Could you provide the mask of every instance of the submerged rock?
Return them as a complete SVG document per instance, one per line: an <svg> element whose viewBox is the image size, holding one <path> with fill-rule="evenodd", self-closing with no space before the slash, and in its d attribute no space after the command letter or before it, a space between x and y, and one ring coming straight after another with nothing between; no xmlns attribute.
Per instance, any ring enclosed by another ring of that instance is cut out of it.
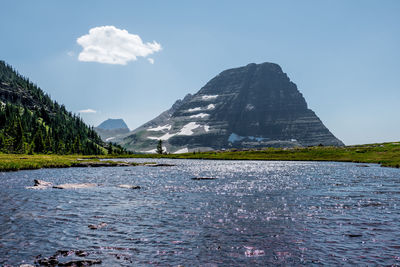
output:
<svg viewBox="0 0 400 267"><path fill-rule="evenodd" d="M60 189L79 189L95 187L98 185L94 183L83 183L81 184L65 184L57 185L53 186L53 188Z"/></svg>
<svg viewBox="0 0 400 267"><path fill-rule="evenodd" d="M362 237L362 234L347 234L347 236L352 238L357 237Z"/></svg>
<svg viewBox="0 0 400 267"><path fill-rule="evenodd" d="M75 250L75 255L79 257L85 257L89 255L86 251L81 250L77 250L76 252Z"/></svg>
<svg viewBox="0 0 400 267"><path fill-rule="evenodd" d="M57 256L55 257L62 256L64 257L74 254L74 251L70 250L59 250L52 256Z"/></svg>
<svg viewBox="0 0 400 267"><path fill-rule="evenodd" d="M83 260L78 260L70 261L63 263L58 263L58 266L64 266L69 267L88 266L97 264L101 264L102 262L101 260L95 259L87 259Z"/></svg>
<svg viewBox="0 0 400 267"><path fill-rule="evenodd" d="M248 257L254 257L265 256L265 251L260 249L257 249L253 247L247 246L245 246L246 251L245 252L245 256Z"/></svg>
<svg viewBox="0 0 400 267"><path fill-rule="evenodd" d="M168 164L162 163L164 164L145 164L145 166L152 167L168 167L177 166L172 164Z"/></svg>
<svg viewBox="0 0 400 267"><path fill-rule="evenodd" d="M210 177L194 177L190 179L195 180L214 180L218 178Z"/></svg>
<svg viewBox="0 0 400 267"><path fill-rule="evenodd" d="M59 262L56 256L52 256L47 258L47 257L37 260L37 262L39 265L48 266L56 266L60 263Z"/></svg>
<svg viewBox="0 0 400 267"><path fill-rule="evenodd" d="M107 226L107 223L103 222L99 223L101 224L96 225L92 224L88 225L88 229L89 228L93 230L99 229L104 227Z"/></svg>
<svg viewBox="0 0 400 267"><path fill-rule="evenodd" d="M46 189L50 188L59 189L81 189L90 188L98 186L98 184L94 183L69 183L57 185L53 185L52 183L41 180L34 179L34 186L29 186L25 188L30 189ZM135 185L124 184L120 184L116 186L120 188L131 189L141 189L141 186Z"/></svg>
<svg viewBox="0 0 400 267"><path fill-rule="evenodd" d="M89 259L73 260L62 262L57 258L61 257L63 260L63 258L68 256L70 255L65 255L57 254L56 252L56 254L50 257L41 258L37 260L36 259L36 263L42 266L66 266L71 267L90 266L96 264L101 264L102 262L101 260L97 259ZM33 266L31 265L27 265L23 267Z"/></svg>
<svg viewBox="0 0 400 267"><path fill-rule="evenodd" d="M117 186L121 188L132 189L142 189L140 188L142 187L133 185L125 184L121 184Z"/></svg>

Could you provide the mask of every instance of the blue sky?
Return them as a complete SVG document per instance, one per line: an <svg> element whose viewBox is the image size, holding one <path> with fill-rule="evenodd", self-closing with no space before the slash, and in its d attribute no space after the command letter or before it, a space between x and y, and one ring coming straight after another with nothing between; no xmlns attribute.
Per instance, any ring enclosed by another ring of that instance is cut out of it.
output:
<svg viewBox="0 0 400 267"><path fill-rule="evenodd" d="M53 98L74 112L91 109L97 113L80 113L86 122L95 126L108 118L123 118L132 130L170 107L176 99L184 97L188 93L195 93L210 79L225 69L254 63L271 62L278 63L298 87L310 106L333 133L347 144L356 144L400 140L400 1L394 0L322 1L318 0L290 1L71 1L26 1L11 0L2 2L2 14L0 18L0 58L13 66L22 74L36 83ZM95 55L90 50L103 26L112 26L111 31L122 40L139 36L142 42L136 43L140 49L133 54L118 56L117 64L109 64L110 58ZM89 34L89 29L98 29L97 33L90 35L82 45L77 42L78 38ZM88 50L78 59L86 45Z"/></svg>

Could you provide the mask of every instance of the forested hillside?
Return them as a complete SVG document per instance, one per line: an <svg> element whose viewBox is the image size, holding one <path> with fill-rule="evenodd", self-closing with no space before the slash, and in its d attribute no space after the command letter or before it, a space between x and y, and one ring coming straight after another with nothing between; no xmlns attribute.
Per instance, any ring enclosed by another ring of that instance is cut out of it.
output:
<svg viewBox="0 0 400 267"><path fill-rule="evenodd" d="M6 153L46 153L69 154L103 154L106 150L102 141L93 128L86 125L81 118L66 110L66 108L54 101L37 86L22 76L10 66L3 61L0 61L0 151Z"/></svg>

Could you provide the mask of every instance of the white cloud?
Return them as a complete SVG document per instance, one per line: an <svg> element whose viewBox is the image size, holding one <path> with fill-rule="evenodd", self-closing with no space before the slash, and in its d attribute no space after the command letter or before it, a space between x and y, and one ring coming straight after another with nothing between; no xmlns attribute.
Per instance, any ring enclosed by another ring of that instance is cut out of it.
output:
<svg viewBox="0 0 400 267"><path fill-rule="evenodd" d="M154 64L154 59L152 58L148 58L148 60L150 64Z"/></svg>
<svg viewBox="0 0 400 267"><path fill-rule="evenodd" d="M126 30L117 28L113 26L101 26L90 29L88 34L82 36L77 39L77 43L83 47L83 48L78 57L79 61L126 65L129 61L133 61L137 60L137 57L145 57L161 50L162 48L160 44L154 41L151 44L150 42L144 43L143 42L139 35L131 34ZM149 58L149 61L152 65L155 61Z"/></svg>
<svg viewBox="0 0 400 267"><path fill-rule="evenodd" d="M83 109L85 110L80 110L77 112L82 113L97 113L97 111L92 109Z"/></svg>

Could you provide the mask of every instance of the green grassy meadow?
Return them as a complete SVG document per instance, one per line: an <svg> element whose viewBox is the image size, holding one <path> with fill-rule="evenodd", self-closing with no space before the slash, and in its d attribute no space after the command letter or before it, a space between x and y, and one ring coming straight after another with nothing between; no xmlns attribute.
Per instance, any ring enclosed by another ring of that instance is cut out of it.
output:
<svg viewBox="0 0 400 267"><path fill-rule="evenodd" d="M271 160L294 161L330 161L343 162L376 163L384 167L400 168L400 142L393 142L391 143L374 144L340 147L317 147L281 149L275 148L269 148L262 150L234 150L220 151L162 155L152 154L111 155L93 156L71 155L53 155L39 154L35 155L15 154L0 154L0 171L15 171L25 169L54 168L73 167L79 166L83 163L97 163L100 159L113 158L161 158L184 159L203 159L226 160ZM118 165L118 162L112 161L110 165Z"/></svg>
<svg viewBox="0 0 400 267"><path fill-rule="evenodd" d="M0 171L14 171L30 169L53 168L83 167L86 165L91 165L96 166L96 164L106 164L109 166L117 166L122 162L114 161L104 161L100 162L100 159L96 156L68 155L58 155L50 154L52 155L40 154L33 155L17 154L0 154ZM128 165L138 165L140 164L132 163Z"/></svg>

